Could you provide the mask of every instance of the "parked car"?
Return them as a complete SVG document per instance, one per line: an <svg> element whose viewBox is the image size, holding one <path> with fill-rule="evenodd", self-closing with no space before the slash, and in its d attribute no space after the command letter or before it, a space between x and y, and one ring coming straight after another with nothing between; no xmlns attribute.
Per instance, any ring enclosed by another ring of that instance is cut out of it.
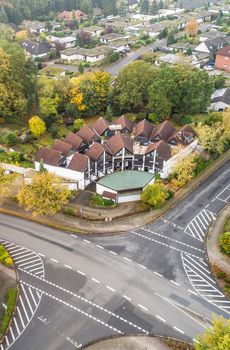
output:
<svg viewBox="0 0 230 350"><path fill-rule="evenodd" d="M205 65L203 68L208 71L210 71L214 70L214 65Z"/></svg>

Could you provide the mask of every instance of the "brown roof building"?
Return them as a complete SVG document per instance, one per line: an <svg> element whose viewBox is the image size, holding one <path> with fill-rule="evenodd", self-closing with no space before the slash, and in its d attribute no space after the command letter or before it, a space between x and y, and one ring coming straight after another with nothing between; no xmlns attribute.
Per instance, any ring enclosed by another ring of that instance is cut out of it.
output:
<svg viewBox="0 0 230 350"><path fill-rule="evenodd" d="M54 150L59 151L65 156L67 156L70 152L72 148L72 145L61 140L55 140L55 142L52 148Z"/></svg>
<svg viewBox="0 0 230 350"><path fill-rule="evenodd" d="M87 126L89 125L84 125L77 133L78 136L84 141L88 143L90 143L94 140L98 138L98 137L91 127Z"/></svg>
<svg viewBox="0 0 230 350"><path fill-rule="evenodd" d="M165 141L161 140L157 142L152 144L149 144L145 154L147 155L151 153L156 150L157 153L162 159L166 161L170 158L171 158L171 149L170 147Z"/></svg>
<svg viewBox="0 0 230 350"><path fill-rule="evenodd" d="M84 142L78 135L71 132L69 132L66 137L64 141L69 144L74 148L77 150L78 150L78 149Z"/></svg>
<svg viewBox="0 0 230 350"><path fill-rule="evenodd" d="M167 143L174 145L176 145L179 143L185 145L186 145L192 142L194 139L196 135L195 131L194 130L191 126L187 125L183 126L183 127L176 131L168 138Z"/></svg>
<svg viewBox="0 0 230 350"><path fill-rule="evenodd" d="M52 166L57 166L60 164L62 156L62 152L56 150L44 148L40 148L42 149L39 149L35 157L34 161L37 162L43 162L43 164L51 165Z"/></svg>
<svg viewBox="0 0 230 350"><path fill-rule="evenodd" d="M79 20L77 21L81 22L89 17L85 13L79 10L71 11L64 11L57 16L57 18L61 20L68 21Z"/></svg>
<svg viewBox="0 0 230 350"><path fill-rule="evenodd" d="M131 141L128 136L117 134L119 135L114 135L114 136L105 141L105 145L111 153L114 156L124 148L125 148L126 151L132 154L133 154L133 146Z"/></svg>
<svg viewBox="0 0 230 350"><path fill-rule="evenodd" d="M149 140L153 131L153 129L156 127L153 124L146 119L143 119L135 125L134 130L135 138L143 137Z"/></svg>
<svg viewBox="0 0 230 350"><path fill-rule="evenodd" d="M114 124L122 126L121 127L123 132L124 131L132 132L134 127L134 123L131 120L124 116L120 116L122 117L117 118L115 122L114 123Z"/></svg>
<svg viewBox="0 0 230 350"><path fill-rule="evenodd" d="M102 144L95 142L94 142L85 153L91 160L93 160L97 161L101 156L104 152L105 150L104 146Z"/></svg>
<svg viewBox="0 0 230 350"><path fill-rule="evenodd" d="M167 141L168 139L176 130L171 124L169 121L165 120L165 121L155 126L155 127L152 133L151 137L151 141L157 141L163 139L161 140Z"/></svg>
<svg viewBox="0 0 230 350"><path fill-rule="evenodd" d="M215 67L218 69L224 70L228 72L230 72L230 45L224 47L217 52L216 55Z"/></svg>
<svg viewBox="0 0 230 350"><path fill-rule="evenodd" d="M71 170L77 171L80 172L84 172L88 167L88 163L89 159L88 156L79 153L75 153L72 158L67 168Z"/></svg>
<svg viewBox="0 0 230 350"><path fill-rule="evenodd" d="M109 128L109 122L105 119L102 117L100 117L92 126L92 127L96 132L99 136L105 135L104 134Z"/></svg>

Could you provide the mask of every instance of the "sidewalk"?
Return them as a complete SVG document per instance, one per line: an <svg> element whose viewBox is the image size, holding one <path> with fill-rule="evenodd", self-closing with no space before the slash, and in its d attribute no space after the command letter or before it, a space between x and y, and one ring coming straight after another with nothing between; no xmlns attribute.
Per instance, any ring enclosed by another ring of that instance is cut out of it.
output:
<svg viewBox="0 0 230 350"><path fill-rule="evenodd" d="M222 212L215 222L214 223L209 231L207 238L207 251L210 263L215 266L217 266L222 270L228 275L230 275L230 257L221 253L219 249L219 236L223 231L225 221L228 216L230 216L230 205L228 205Z"/></svg>

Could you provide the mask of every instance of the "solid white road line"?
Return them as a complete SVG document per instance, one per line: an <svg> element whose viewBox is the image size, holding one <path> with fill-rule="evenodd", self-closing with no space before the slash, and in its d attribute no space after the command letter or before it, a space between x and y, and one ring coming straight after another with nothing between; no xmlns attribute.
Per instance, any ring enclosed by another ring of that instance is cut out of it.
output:
<svg viewBox="0 0 230 350"><path fill-rule="evenodd" d="M17 263L27 260L31 259L35 257L34 255L35 254L31 252L29 253L28 253L24 255L22 256L24 257L17 257L13 259L17 261ZM32 255L32 257L30 258L27 257L30 256ZM19 260L22 258L23 258L23 260Z"/></svg>
<svg viewBox="0 0 230 350"><path fill-rule="evenodd" d="M32 292L31 288L29 288L29 291L35 305L36 308L38 304L37 303Z"/></svg>
<svg viewBox="0 0 230 350"><path fill-rule="evenodd" d="M33 313L33 309L31 305L28 297L24 287L22 283L21 286L21 287L25 296L27 303L31 312L32 315Z"/></svg>
<svg viewBox="0 0 230 350"><path fill-rule="evenodd" d="M24 311L26 317L28 322L29 322L29 317L26 310L25 306L22 299L21 295L19 295L19 298Z"/></svg>
<svg viewBox="0 0 230 350"><path fill-rule="evenodd" d="M37 261L41 262L40 258L38 258L32 262L30 260L29 262L27 261L28 262L21 264L17 264L21 267L26 266L26 265L34 263L36 261Z"/></svg>
<svg viewBox="0 0 230 350"><path fill-rule="evenodd" d="M17 329L18 335L20 335L20 332L16 318L15 317L13 318L16 329Z"/></svg>
<svg viewBox="0 0 230 350"><path fill-rule="evenodd" d="M20 309L17 305L17 309L21 323L23 327L24 329L25 327L25 326L21 313Z"/></svg>
<svg viewBox="0 0 230 350"><path fill-rule="evenodd" d="M11 326L10 329L11 336L13 340L14 341L15 341L15 337Z"/></svg>

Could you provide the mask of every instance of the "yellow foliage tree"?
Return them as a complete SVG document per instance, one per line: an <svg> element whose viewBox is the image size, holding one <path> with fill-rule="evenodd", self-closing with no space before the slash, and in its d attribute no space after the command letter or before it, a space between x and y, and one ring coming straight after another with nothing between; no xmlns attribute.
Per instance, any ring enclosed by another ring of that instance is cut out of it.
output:
<svg viewBox="0 0 230 350"><path fill-rule="evenodd" d="M224 130L224 134L228 140L229 138L230 140L230 108L229 108L224 112L222 114L222 121Z"/></svg>
<svg viewBox="0 0 230 350"><path fill-rule="evenodd" d="M17 198L20 205L24 207L28 211L32 211L32 215L51 215L55 213L61 209L63 205L67 203L70 196L70 192L67 188L62 186L59 179L55 175L46 172L36 173L32 179L32 184L24 185L19 191Z"/></svg>
<svg viewBox="0 0 230 350"><path fill-rule="evenodd" d="M46 127L44 121L40 118L38 116L34 116L29 119L29 127L31 132L35 137L39 137L41 135L46 131Z"/></svg>
<svg viewBox="0 0 230 350"><path fill-rule="evenodd" d="M12 195L14 189L13 182L16 180L14 179L18 176L15 174L5 174L4 169L0 168L0 204L3 202Z"/></svg>
<svg viewBox="0 0 230 350"><path fill-rule="evenodd" d="M213 327L209 328L206 329L203 335L197 337L197 341L195 344L195 349L198 350L226 350L230 349L230 319L226 320L221 316L222 317L216 318L218 317L214 317L213 322Z"/></svg>
<svg viewBox="0 0 230 350"><path fill-rule="evenodd" d="M83 93L80 92L79 88L72 88L71 91L72 98L71 99L71 103L75 105L77 107L78 111L85 111L87 107L86 106L83 102Z"/></svg>
<svg viewBox="0 0 230 350"><path fill-rule="evenodd" d="M21 42L22 41L26 40L28 38L27 33L27 31L25 30L22 30L18 31L15 35L17 40Z"/></svg>
<svg viewBox="0 0 230 350"><path fill-rule="evenodd" d="M180 187L182 187L195 176L194 172L196 167L195 156L196 155L189 155L177 163L172 169L172 170L170 174L171 182L176 185Z"/></svg>
<svg viewBox="0 0 230 350"><path fill-rule="evenodd" d="M196 36L198 32L199 27L199 23L195 20L191 20L193 21L188 22L185 28L185 31L191 36Z"/></svg>
<svg viewBox="0 0 230 350"><path fill-rule="evenodd" d="M153 208L160 208L163 204L170 196L170 192L163 182L158 180L153 184L147 186L144 190L141 195L141 201L145 204L152 207Z"/></svg>
<svg viewBox="0 0 230 350"><path fill-rule="evenodd" d="M217 155L221 154L225 150L225 146L227 141L229 130L225 129L223 122L218 122L212 125L199 124L197 128L196 129L197 132L200 145L207 151L212 154L217 154ZM227 119L225 122L227 123Z"/></svg>

